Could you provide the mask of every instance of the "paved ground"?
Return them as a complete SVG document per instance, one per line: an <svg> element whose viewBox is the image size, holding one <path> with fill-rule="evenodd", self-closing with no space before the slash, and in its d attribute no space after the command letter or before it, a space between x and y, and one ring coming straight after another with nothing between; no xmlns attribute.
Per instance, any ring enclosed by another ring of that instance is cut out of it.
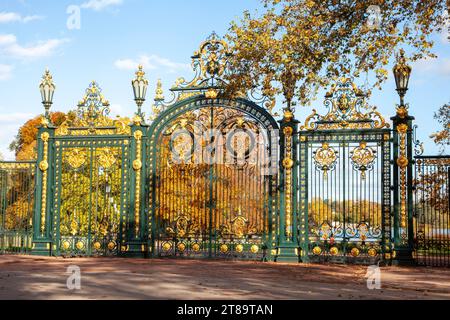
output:
<svg viewBox="0 0 450 320"><path fill-rule="evenodd" d="M405 268L391 267L382 269L382 289L373 291L367 289L365 276L368 268L359 266L266 264L251 262L121 259L106 259L100 258L76 259L0 256L0 299L450 299L450 269ZM82 275L81 291L69 291L66 286L67 268L70 264L80 266Z"/></svg>

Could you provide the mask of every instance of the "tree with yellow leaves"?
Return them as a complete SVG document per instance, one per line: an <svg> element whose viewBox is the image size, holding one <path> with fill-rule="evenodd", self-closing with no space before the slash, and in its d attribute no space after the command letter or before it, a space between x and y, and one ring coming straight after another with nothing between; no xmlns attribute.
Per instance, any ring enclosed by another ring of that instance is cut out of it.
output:
<svg viewBox="0 0 450 320"><path fill-rule="evenodd" d="M445 147L449 145L450 145L450 103L448 103L441 107L435 115L435 119L442 125L442 130L436 133L435 133L431 136L436 144L442 147L442 151L445 151Z"/></svg>
<svg viewBox="0 0 450 320"><path fill-rule="evenodd" d="M446 4L445 0L381 0L359 1L317 0L262 0L267 10L262 15L255 15L245 12L242 20L232 23L228 37L232 45L234 57L229 78L229 93L260 88L266 96L273 97L283 93L289 108L296 103L306 105L315 98L319 89L327 86L335 77L348 76L358 77L362 73L373 72L374 80L369 83L368 94L375 87L379 88L387 78L388 72L386 68L398 47L407 46L411 47L410 58L413 61L427 57L435 57L431 50L434 45L430 35L444 28Z"/></svg>

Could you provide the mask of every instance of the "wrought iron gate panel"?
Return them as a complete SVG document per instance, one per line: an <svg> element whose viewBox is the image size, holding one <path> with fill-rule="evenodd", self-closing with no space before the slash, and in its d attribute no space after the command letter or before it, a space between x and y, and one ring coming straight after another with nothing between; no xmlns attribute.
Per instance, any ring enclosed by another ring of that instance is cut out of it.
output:
<svg viewBox="0 0 450 320"><path fill-rule="evenodd" d="M416 158L415 189L414 224L415 234L414 242L415 246L414 258L420 265L439 266L450 266L450 157L446 156L438 157L440 156L431 157L421 156Z"/></svg>
<svg viewBox="0 0 450 320"><path fill-rule="evenodd" d="M300 132L299 141L300 175L299 202L300 222L300 246L307 254L309 260L320 262L327 261L369 263L391 258L392 247L391 238L391 141L390 130L378 129L369 130Z"/></svg>
<svg viewBox="0 0 450 320"><path fill-rule="evenodd" d="M32 248L32 219L34 200L35 183L34 179L36 162L0 162L0 253L19 254L29 253Z"/></svg>
<svg viewBox="0 0 450 320"><path fill-rule="evenodd" d="M121 247L121 240L126 238L124 226L127 222L128 202L129 192L128 188L129 160L129 148L130 140L124 137L116 138L109 137L105 140L99 139L71 140L63 139L56 141L56 159L55 182L56 188L60 191L55 204L55 225L57 226L54 237L57 241L57 255L118 255Z"/></svg>
<svg viewBox="0 0 450 320"><path fill-rule="evenodd" d="M271 232L272 195L276 190L266 164L271 162L269 135L263 125L250 113L231 108L215 106L211 107L206 106L186 112L165 123L158 138L156 139L154 203L154 240L155 255L162 256L203 257L230 257L254 259L262 259L266 253ZM235 143L230 133L249 137L244 144Z"/></svg>

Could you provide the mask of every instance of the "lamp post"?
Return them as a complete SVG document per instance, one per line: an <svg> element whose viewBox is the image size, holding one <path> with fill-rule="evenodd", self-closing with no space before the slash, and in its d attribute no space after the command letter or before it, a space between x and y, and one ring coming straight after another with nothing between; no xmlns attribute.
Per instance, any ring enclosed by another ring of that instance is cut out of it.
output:
<svg viewBox="0 0 450 320"><path fill-rule="evenodd" d="M407 92L412 69L407 63L404 50L402 49L397 57L397 62L393 69L396 85L396 89L400 98L400 104L397 108L396 116L392 118L393 122L394 154L394 171L393 175L394 181L394 230L395 262L401 264L410 264L414 263L413 256L414 239L413 202L413 164L414 166L413 151L412 131L414 117L409 115L408 106L405 102L404 99Z"/></svg>
<svg viewBox="0 0 450 320"><path fill-rule="evenodd" d="M49 70L47 68L41 80L40 86L39 86L43 105L45 110L45 117L49 122L50 120L49 115L49 111L51 106L53 102L53 97L56 87L53 81L52 75L51 75Z"/></svg>
<svg viewBox="0 0 450 320"><path fill-rule="evenodd" d="M397 56L397 62L393 70L394 75L396 83L397 91L400 97L400 107L404 106L404 98L408 90L409 81L412 69L411 66L407 65L405 56L405 52L402 48L400 51L400 56Z"/></svg>
<svg viewBox="0 0 450 320"><path fill-rule="evenodd" d="M136 115L142 119L142 122L144 118L144 114L142 112L142 106L145 101L148 85L148 80L143 76L145 76L145 72L143 70L143 66L141 65L140 64L136 73L136 78L132 80L132 84L135 101L137 105L138 109Z"/></svg>

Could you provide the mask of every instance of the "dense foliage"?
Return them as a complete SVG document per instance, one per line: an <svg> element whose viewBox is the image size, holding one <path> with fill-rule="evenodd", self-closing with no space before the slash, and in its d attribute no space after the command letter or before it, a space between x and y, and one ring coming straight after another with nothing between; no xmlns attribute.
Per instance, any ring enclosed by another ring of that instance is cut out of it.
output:
<svg viewBox="0 0 450 320"><path fill-rule="evenodd" d="M369 82L370 88L379 87L387 79L388 73L387 67L398 48L403 46L408 47L409 58L414 61L426 57L435 57L431 50L433 46L432 34L445 26L446 0L380 0L358 1L318 0L262 0L267 10L259 15L246 12L241 20L232 23L228 37L233 46L234 56L229 88L231 92L237 92L245 89L262 88L265 95L275 97L282 93L287 101L298 102L305 105L311 102L316 96L319 89L327 86L334 77L349 76L357 77L366 72L373 72ZM371 9L374 4L380 9L379 14Z"/></svg>

